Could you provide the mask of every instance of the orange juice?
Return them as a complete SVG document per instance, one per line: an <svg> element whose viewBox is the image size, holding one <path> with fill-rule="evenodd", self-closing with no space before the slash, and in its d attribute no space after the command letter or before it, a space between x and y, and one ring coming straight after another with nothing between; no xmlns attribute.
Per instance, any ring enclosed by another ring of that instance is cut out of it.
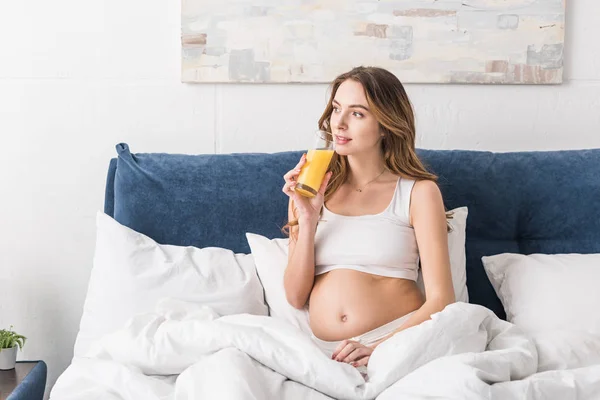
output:
<svg viewBox="0 0 600 400"><path fill-rule="evenodd" d="M299 175L295 191L303 196L311 198L316 195L320 187L335 150L316 149L312 149L307 152L306 161Z"/></svg>

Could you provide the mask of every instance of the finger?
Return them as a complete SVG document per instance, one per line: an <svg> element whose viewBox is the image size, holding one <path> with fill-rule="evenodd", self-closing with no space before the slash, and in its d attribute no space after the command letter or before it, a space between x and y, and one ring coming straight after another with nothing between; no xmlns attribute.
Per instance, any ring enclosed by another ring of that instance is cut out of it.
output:
<svg viewBox="0 0 600 400"><path fill-rule="evenodd" d="M349 340L344 340L340 342L337 347L332 354L332 359L335 359L340 352L344 349L349 342Z"/></svg>
<svg viewBox="0 0 600 400"><path fill-rule="evenodd" d="M298 177L302 169L302 168L306 162L306 154L303 154L299 162L295 167L295 168L287 172L283 177L286 182L294 181L298 180L296 178Z"/></svg>
<svg viewBox="0 0 600 400"><path fill-rule="evenodd" d="M370 356L366 356L352 363L353 366L356 367L367 366L370 358Z"/></svg>
<svg viewBox="0 0 600 400"><path fill-rule="evenodd" d="M349 363L353 361L355 361L369 354L369 353L366 348L362 347L358 347L360 348L357 348L348 355L343 361L344 362Z"/></svg>
<svg viewBox="0 0 600 400"><path fill-rule="evenodd" d="M343 362L344 359L351 353L355 350L357 346L355 343L351 342L337 355L336 360L337 361Z"/></svg>
<svg viewBox="0 0 600 400"><path fill-rule="evenodd" d="M336 356L335 360L340 362L344 360L356 347L356 343L351 342L346 345L346 347Z"/></svg>
<svg viewBox="0 0 600 400"><path fill-rule="evenodd" d="M283 187L282 190L286 195L291 196L295 193L294 188L295 190L296 182L290 181L292 182L286 182Z"/></svg>
<svg viewBox="0 0 600 400"><path fill-rule="evenodd" d="M306 212L307 208L307 198L301 195L297 192L295 191L295 187L296 183L295 183L290 187L291 193L291 197L295 204L296 205L296 209L300 211L303 215Z"/></svg>
<svg viewBox="0 0 600 400"><path fill-rule="evenodd" d="M297 165L293 169L289 171L284 175L284 179L288 180L293 177L298 175L301 171L302 168L306 162L306 156L304 153Z"/></svg>
<svg viewBox="0 0 600 400"><path fill-rule="evenodd" d="M301 169L301 167L305 164L306 160L306 153L305 153L301 156L300 160L296 166L295 169Z"/></svg>
<svg viewBox="0 0 600 400"><path fill-rule="evenodd" d="M324 195L329 182L332 175L332 173L330 170L325 176L318 192Z"/></svg>
<svg viewBox="0 0 600 400"><path fill-rule="evenodd" d="M292 182L286 182L283 187L282 190L284 193L289 194L290 194L290 187L292 184Z"/></svg>
<svg viewBox="0 0 600 400"><path fill-rule="evenodd" d="M294 169L287 172L283 177L286 182L295 181L297 176L299 176L301 169L299 168L295 169Z"/></svg>

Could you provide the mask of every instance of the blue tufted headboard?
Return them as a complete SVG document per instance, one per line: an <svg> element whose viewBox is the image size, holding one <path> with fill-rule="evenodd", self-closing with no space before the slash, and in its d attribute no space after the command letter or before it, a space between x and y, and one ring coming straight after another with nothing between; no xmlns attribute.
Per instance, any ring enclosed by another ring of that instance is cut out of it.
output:
<svg viewBox="0 0 600 400"><path fill-rule="evenodd" d="M537 253L600 253L600 149L541 152L498 153L456 150L419 150L419 155L428 168L439 176L439 182L447 209L466 205L469 209L467 228L467 283L470 301L491 308L500 318L505 318L504 310L485 274L481 261L481 256L509 252L526 254ZM121 223L147 235L164 244L225 247L237 252L249 252L244 232L258 233L268 237L284 237L280 229L285 224L287 215L287 198L281 191L283 174L297 163L302 152L286 152L271 154L184 155L159 153L147 154L132 154L126 144L118 144L117 149L118 157L110 161L106 189L105 212Z"/></svg>

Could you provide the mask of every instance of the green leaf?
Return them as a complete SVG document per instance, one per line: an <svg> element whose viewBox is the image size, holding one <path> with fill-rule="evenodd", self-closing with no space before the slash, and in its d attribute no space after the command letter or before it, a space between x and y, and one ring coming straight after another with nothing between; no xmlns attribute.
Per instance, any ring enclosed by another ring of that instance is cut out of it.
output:
<svg viewBox="0 0 600 400"><path fill-rule="evenodd" d="M26 339L23 335L18 334L12 330L12 324L9 331L4 329L0 330L0 349L9 349L16 346L19 346L19 349L22 349L25 343Z"/></svg>

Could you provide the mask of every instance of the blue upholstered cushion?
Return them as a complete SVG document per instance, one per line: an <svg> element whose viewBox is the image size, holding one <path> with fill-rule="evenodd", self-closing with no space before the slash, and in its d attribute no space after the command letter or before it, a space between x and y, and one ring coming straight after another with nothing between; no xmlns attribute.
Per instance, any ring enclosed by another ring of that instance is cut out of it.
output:
<svg viewBox="0 0 600 400"><path fill-rule="evenodd" d="M600 149L568 151L499 153L453 150L419 150L419 156L432 172L437 173L447 209L468 205L469 213L467 228L467 283L470 301L488 307L505 319L504 311L483 269L480 257L504 252L529 253L600 252ZM282 175L297 163L302 152L286 152L271 154L185 155L169 154L132 154L126 144L118 144L118 158L110 162L104 211L120 222L163 243L182 245L226 247L236 252L250 252L243 233L254 232L269 237L282 237L281 228L287 219L287 197L280 191L283 184Z"/></svg>
<svg viewBox="0 0 600 400"><path fill-rule="evenodd" d="M11 394L7 398L7 400L42 400L44 396L47 377L47 364L43 361L37 361L37 363L29 373Z"/></svg>
<svg viewBox="0 0 600 400"><path fill-rule="evenodd" d="M114 182L114 218L121 223L147 235L162 244L191 245L199 247L216 246L230 249L236 252L250 253L244 234L247 230L270 237L281 236L281 228L286 224L287 210L287 200L281 190L283 182L282 175L297 163L301 153L222 155L203 155L199 156L158 154L131 154L126 144L117 145L118 157ZM104 212L110 211L111 205Z"/></svg>

